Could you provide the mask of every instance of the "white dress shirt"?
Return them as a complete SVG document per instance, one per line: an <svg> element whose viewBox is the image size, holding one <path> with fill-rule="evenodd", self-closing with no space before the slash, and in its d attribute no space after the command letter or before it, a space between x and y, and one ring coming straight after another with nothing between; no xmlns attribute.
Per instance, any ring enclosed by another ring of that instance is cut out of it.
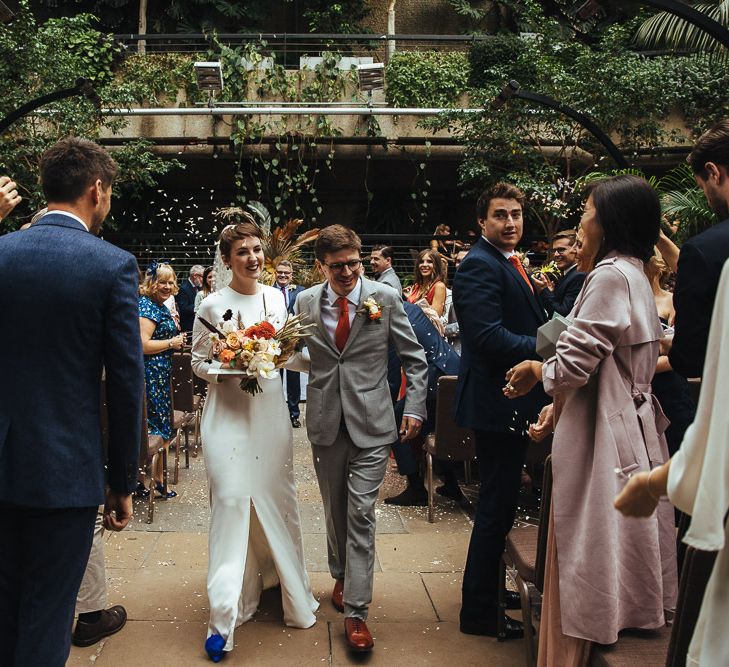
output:
<svg viewBox="0 0 729 667"><path fill-rule="evenodd" d="M482 236L483 239L497 250L508 260L512 255L516 254L514 250L507 251L502 249L497 246L484 236Z"/></svg>
<svg viewBox="0 0 729 667"><path fill-rule="evenodd" d="M90 231L88 226L81 218L74 214L67 211L59 210L53 210L49 211L42 216L41 219L47 215L51 214L64 215L70 217L78 222L83 225L86 231Z"/></svg>

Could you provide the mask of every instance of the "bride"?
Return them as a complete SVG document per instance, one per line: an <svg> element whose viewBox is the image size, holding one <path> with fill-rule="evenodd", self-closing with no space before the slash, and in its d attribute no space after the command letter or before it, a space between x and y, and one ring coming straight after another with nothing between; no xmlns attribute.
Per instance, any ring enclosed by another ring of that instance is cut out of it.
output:
<svg viewBox="0 0 729 667"><path fill-rule="evenodd" d="M294 485L292 431L279 379L258 379L262 392L253 397L239 388L240 376L221 374L220 362L210 362L210 342L207 329L196 319L193 332L192 360L194 373L210 383L201 424L204 456L211 498L211 518L209 534L209 563L207 584L210 607L210 620L205 648L212 660L217 663L234 645L234 629L256 613L262 590L280 584L285 624L293 627L308 628L316 622L317 601L313 597L305 567L298 504ZM239 224L229 225L220 233L219 250L224 263L232 272L231 284L215 292L202 301L197 314L218 327L228 309L247 327L268 318L278 329L284 322L288 314L280 291L257 282L264 263L260 229L250 216Z"/></svg>

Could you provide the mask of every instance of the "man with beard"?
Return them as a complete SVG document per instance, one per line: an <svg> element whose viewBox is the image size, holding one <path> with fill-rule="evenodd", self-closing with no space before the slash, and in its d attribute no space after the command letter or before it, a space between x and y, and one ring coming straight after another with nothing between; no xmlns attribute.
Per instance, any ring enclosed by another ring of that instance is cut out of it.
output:
<svg viewBox="0 0 729 667"><path fill-rule="evenodd" d="M697 182L704 192L711 207L721 221L706 231L688 240L682 245L679 257L676 284L673 299L676 313L675 322L675 333L669 355L670 364L675 371L687 378L698 377L702 374L714 301L722 268L729 255L729 118L718 123L700 137L687 159Z"/></svg>

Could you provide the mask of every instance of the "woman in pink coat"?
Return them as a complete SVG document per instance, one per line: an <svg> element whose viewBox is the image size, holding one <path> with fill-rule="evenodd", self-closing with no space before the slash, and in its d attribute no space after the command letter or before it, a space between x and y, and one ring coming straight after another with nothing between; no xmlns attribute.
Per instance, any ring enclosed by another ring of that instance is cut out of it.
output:
<svg viewBox="0 0 729 667"><path fill-rule="evenodd" d="M539 381L555 400L556 423L552 456L554 480L538 664L563 667L583 665L588 663L591 643L611 644L625 628L653 629L665 625L664 610L675 606L677 579L672 507L664 501L654 516L640 520L619 516L613 509L613 500L632 473L649 470L669 459L663 433L668 423L650 391L662 332L651 288L642 268L650 257L659 232L660 208L658 197L645 180L634 176L619 176L599 181L590 188L581 222L587 252L596 252L596 266L587 278L570 316L572 323L559 338L556 355L544 363L526 360L509 371L504 393L511 398L525 394Z"/></svg>

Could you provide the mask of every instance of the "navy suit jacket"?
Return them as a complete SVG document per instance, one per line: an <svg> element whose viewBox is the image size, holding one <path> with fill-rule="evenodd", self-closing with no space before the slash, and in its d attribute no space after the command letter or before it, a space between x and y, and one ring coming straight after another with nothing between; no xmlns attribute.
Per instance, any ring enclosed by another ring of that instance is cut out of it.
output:
<svg viewBox="0 0 729 667"><path fill-rule="evenodd" d="M688 240L682 245L679 257L677 275L673 298L676 315L675 320L675 334L669 356L670 364L675 371L686 378L698 377L702 375L712 314L720 275L724 264L729 257L729 218L702 233Z"/></svg>
<svg viewBox="0 0 729 667"><path fill-rule="evenodd" d="M187 332L192 331L195 317L194 307L197 291L188 278L186 278L179 287L178 293L175 297L180 319L180 327L183 332Z"/></svg>
<svg viewBox="0 0 729 667"><path fill-rule="evenodd" d="M535 421L539 411L548 401L539 383L527 396L511 400L503 396L502 389L506 383L505 374L510 367L527 359L539 359L535 349L537 328L546 322L546 312L519 273L499 251L481 237L463 261L455 275L453 287L454 306L458 315L462 347L461 364L455 399L455 419L460 426L476 430L520 433L526 429L526 423Z"/></svg>
<svg viewBox="0 0 729 667"><path fill-rule="evenodd" d="M290 285L287 288L288 296L287 307L289 314L294 315L294 306L298 295L306 289L302 286ZM274 283L274 287L280 291L280 286L276 283Z"/></svg>
<svg viewBox="0 0 729 667"><path fill-rule="evenodd" d="M144 389L144 372L138 314L138 267L134 256L90 234L79 222L65 215L49 213L28 229L0 237L0 280L10 288L0 291L0 309L5 323L0 327L3 379L0 385L0 501L23 506L47 508L91 507L104 502L105 464L108 468L108 484L115 492L128 493L136 487ZM106 372L106 393L109 430L107 454L103 451L100 416L100 397L102 366Z"/></svg>
<svg viewBox="0 0 729 667"><path fill-rule="evenodd" d="M585 280L586 274L574 268L559 279L556 284L553 293L546 289L540 293L541 300L549 316L556 312L564 316L568 315L572 308L581 290Z"/></svg>
<svg viewBox="0 0 729 667"><path fill-rule="evenodd" d="M428 385L427 402L435 402L437 394L437 380L444 375L457 375L460 367L460 358L447 341L442 338L433 324L420 307L404 301L403 306L414 333L418 341L423 348L428 366ZM393 401L397 399L401 382L401 366L393 346L390 345L388 365L388 380Z"/></svg>

